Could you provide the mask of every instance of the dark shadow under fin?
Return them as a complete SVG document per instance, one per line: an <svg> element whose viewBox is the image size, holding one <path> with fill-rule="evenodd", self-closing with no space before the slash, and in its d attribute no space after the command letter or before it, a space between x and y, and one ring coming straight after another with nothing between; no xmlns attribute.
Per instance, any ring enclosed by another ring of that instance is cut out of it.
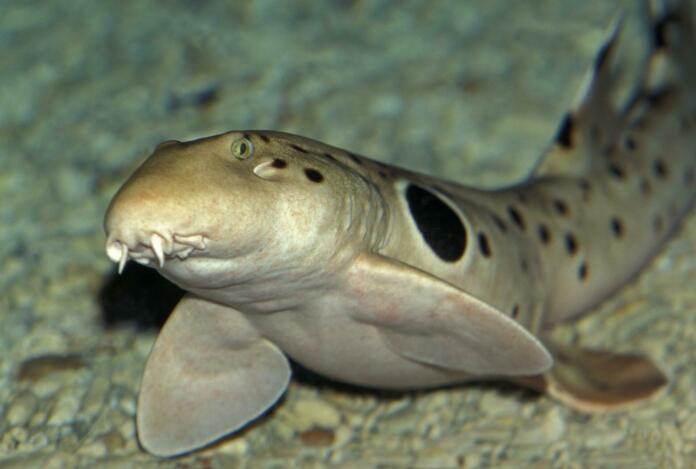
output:
<svg viewBox="0 0 696 469"><path fill-rule="evenodd" d="M590 350L552 345L548 347L554 357L554 364L551 370L546 374L514 380L520 384L548 394L575 409L584 412L599 412L617 410L651 397L664 388L668 381L664 374L648 359L635 354L618 354L603 350Z"/></svg>

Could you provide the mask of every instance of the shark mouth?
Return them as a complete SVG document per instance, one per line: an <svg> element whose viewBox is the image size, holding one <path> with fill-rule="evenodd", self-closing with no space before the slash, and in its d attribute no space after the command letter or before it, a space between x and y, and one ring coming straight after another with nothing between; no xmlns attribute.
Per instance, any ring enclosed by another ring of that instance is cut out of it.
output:
<svg viewBox="0 0 696 469"><path fill-rule="evenodd" d="M127 261L132 259L142 265L151 266L156 263L159 268L164 268L166 258L175 258L183 260L190 256L195 250L202 251L207 248L207 239L203 234L185 236L176 234L167 237L157 233L152 233L149 237L130 245L122 240L109 238L106 244L106 255L114 262L118 264L118 274L122 273Z"/></svg>

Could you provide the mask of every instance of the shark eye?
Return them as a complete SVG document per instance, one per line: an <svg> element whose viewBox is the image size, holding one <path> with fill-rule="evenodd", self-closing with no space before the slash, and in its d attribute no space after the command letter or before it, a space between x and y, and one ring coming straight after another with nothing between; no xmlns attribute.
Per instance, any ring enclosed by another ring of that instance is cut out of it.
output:
<svg viewBox="0 0 696 469"><path fill-rule="evenodd" d="M235 140L231 143L230 148L232 155L236 158L240 160L244 160L249 158L253 155L254 149L252 142L248 139L243 137Z"/></svg>

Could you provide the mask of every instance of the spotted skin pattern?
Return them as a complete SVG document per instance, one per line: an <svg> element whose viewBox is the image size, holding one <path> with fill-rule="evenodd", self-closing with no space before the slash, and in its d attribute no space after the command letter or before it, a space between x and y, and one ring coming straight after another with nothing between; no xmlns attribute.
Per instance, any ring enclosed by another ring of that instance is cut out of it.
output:
<svg viewBox="0 0 696 469"><path fill-rule="evenodd" d="M552 143L528 177L516 184L493 191L473 188L393 166L299 136L269 131L232 132L188 142L164 142L117 192L106 214L107 254L122 270L129 259L152 267L189 292L169 317L147 362L138 403L138 434L144 449L158 456L173 456L192 451L241 428L271 407L286 389L291 373L287 357L331 378L363 386L397 389L424 388L498 377L547 393L581 412L612 410L652 397L667 383L664 375L651 361L638 355L579 349L554 343L545 334L552 325L588 310L635 275L671 234L688 211L696 195L696 59L690 13L686 4L673 4L646 16L651 49L630 99L616 108L611 98L616 87L612 70L622 29L618 20L598 53L581 96L562 119Z"/></svg>

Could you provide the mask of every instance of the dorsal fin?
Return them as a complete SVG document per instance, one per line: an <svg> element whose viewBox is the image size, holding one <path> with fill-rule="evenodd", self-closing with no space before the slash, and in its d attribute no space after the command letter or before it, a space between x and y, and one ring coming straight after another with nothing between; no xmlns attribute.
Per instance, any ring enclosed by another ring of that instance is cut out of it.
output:
<svg viewBox="0 0 696 469"><path fill-rule="evenodd" d="M619 87L615 65L616 54L623 28L625 14L621 14L612 24L589 72L576 102L561 120L556 136L531 173L531 177L554 176L584 176L595 166L605 164L626 125L640 120L646 111L659 105L659 101L670 97L677 89L689 85L696 73L696 61L690 48L694 36L688 2L661 2L662 10L657 15L651 14L649 2L643 0L641 4L642 31L649 36L649 51L642 63L637 82L633 84L632 94L624 102L616 103L614 95Z"/></svg>
<svg viewBox="0 0 696 469"><path fill-rule="evenodd" d="M562 118L555 136L547 151L542 155L532 173L534 177L544 176L573 175L579 176L587 173L591 166L593 154L611 145L617 128L621 122L621 116L612 106L611 94L614 82L612 70L612 60L616 52L617 44L624 22L624 15L620 14L612 23L601 46L596 54L591 68L586 75L575 102Z"/></svg>

